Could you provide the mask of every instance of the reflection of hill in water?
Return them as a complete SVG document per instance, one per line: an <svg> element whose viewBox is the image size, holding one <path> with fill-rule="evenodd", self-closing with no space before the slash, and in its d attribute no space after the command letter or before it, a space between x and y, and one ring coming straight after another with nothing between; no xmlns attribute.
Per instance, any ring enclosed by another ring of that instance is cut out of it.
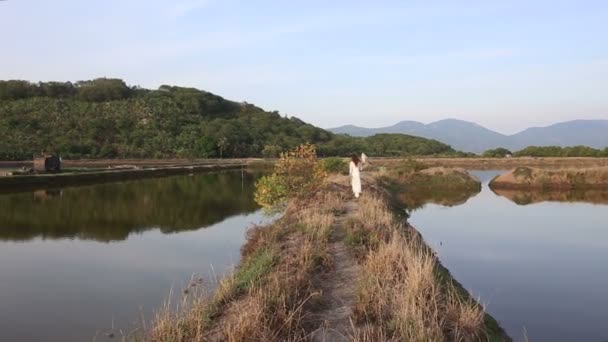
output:
<svg viewBox="0 0 608 342"><path fill-rule="evenodd" d="M568 191L538 191L506 189L492 189L493 192L498 195L506 198L519 205L524 205L548 201L555 202L584 202L598 204L608 204L608 191L604 190L590 190Z"/></svg>
<svg viewBox="0 0 608 342"><path fill-rule="evenodd" d="M121 183L112 183L60 190L0 195L0 240L25 240L37 237L48 238L76 238L103 241L124 240L132 233L158 228L165 233L192 230L211 225L235 214L253 212L258 208L253 199L255 175L245 173L242 183L240 173L217 173L141 180Z"/></svg>
<svg viewBox="0 0 608 342"><path fill-rule="evenodd" d="M425 205L431 203L450 207L464 204L469 199L480 193L481 189L479 188L463 188L463 189L448 191L449 190L439 191L424 191L420 190L412 191L405 191L399 194L399 200L404 203L409 212L410 211L421 209Z"/></svg>

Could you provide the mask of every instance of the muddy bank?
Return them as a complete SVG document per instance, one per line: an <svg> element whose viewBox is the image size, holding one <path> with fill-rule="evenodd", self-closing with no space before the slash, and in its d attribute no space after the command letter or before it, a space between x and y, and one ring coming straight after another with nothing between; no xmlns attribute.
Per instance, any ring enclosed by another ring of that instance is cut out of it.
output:
<svg viewBox="0 0 608 342"><path fill-rule="evenodd" d="M591 189L602 190L608 189L608 167L579 168L575 169L542 169L527 167L517 167L517 168L496 177L490 183L490 188L494 189L545 190L587 190Z"/></svg>

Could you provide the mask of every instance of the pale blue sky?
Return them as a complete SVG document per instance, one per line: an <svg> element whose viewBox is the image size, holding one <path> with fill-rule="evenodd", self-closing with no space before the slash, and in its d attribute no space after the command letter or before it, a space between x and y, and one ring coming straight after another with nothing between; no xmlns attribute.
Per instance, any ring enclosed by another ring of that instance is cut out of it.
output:
<svg viewBox="0 0 608 342"><path fill-rule="evenodd" d="M230 99L254 103L264 108L295 116L323 127L351 124L373 127L388 125L404 120L432 121L449 117L473 121L505 133L512 133L526 127L579 118L608 118L608 1L489 1L308 1L134 0L83 1L79 0L9 0L0 2L0 30L2 37L0 56L0 79L55 80L80 80L103 76L124 78L128 83L154 88L162 84L192 86L210 91Z"/></svg>

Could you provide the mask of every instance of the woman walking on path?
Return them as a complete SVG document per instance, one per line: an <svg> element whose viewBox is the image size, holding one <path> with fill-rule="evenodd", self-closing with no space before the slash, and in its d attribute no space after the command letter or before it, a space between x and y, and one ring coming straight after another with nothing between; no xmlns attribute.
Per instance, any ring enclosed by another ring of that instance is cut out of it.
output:
<svg viewBox="0 0 608 342"><path fill-rule="evenodd" d="M361 192L361 182L360 175L361 161L355 153L352 157L349 167L349 172L351 179L351 183L353 192L356 198L358 198Z"/></svg>

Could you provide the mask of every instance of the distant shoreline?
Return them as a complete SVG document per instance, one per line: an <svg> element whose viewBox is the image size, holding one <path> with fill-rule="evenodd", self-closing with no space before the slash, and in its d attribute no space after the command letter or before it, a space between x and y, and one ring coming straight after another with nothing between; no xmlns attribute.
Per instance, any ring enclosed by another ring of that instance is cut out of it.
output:
<svg viewBox="0 0 608 342"><path fill-rule="evenodd" d="M218 171L223 171L243 169L248 167L248 163L227 163L225 164L185 165L177 166L164 166L144 168L118 169L99 170L88 172L69 172L69 173L20 175L0 177L0 193L28 191L43 188L54 188L68 186L88 185L145 178L163 177L182 174L199 173Z"/></svg>
<svg viewBox="0 0 608 342"><path fill-rule="evenodd" d="M608 166L608 157L522 157L500 158L476 157L448 157L426 156L378 157L371 156L371 161L396 161L410 158L423 161L431 166L450 166L465 167L481 165L496 165L508 167L527 166L554 166L558 165L569 166L580 166L584 167L591 166ZM261 158L187 159L172 158L164 159L142 158L128 158L124 159L89 159L63 160L64 167L105 167L123 165L132 165L141 167L164 166L177 166L211 164L215 165L219 164L250 163L270 161L275 159ZM0 160L0 168L31 166L33 162L28 160L22 161L4 161Z"/></svg>

